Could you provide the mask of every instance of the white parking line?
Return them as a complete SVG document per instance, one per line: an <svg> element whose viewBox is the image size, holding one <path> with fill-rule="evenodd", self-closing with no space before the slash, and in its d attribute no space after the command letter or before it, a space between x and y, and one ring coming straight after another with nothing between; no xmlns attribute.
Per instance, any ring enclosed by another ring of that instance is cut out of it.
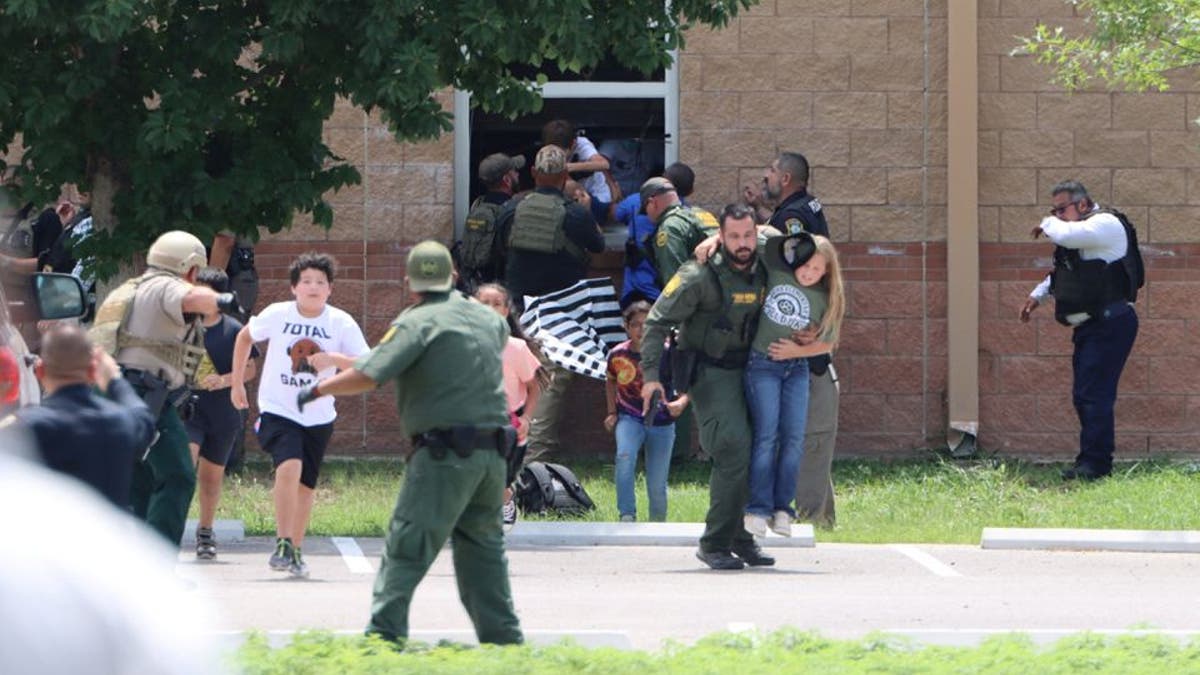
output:
<svg viewBox="0 0 1200 675"><path fill-rule="evenodd" d="M894 550L906 556L924 567L939 576L946 577L962 577L960 573L929 554L911 545L898 544L889 546Z"/></svg>
<svg viewBox="0 0 1200 675"><path fill-rule="evenodd" d="M374 571L371 565L367 560L354 538L344 537L332 537L332 542L338 550L350 571L357 574L372 574Z"/></svg>

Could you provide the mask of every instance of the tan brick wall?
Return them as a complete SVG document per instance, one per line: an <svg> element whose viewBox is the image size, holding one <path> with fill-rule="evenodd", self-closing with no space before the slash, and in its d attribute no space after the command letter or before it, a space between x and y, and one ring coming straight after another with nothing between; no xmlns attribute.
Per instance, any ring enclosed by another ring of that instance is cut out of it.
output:
<svg viewBox="0 0 1200 675"><path fill-rule="evenodd" d="M849 287L849 314L838 359L843 389L839 453L898 454L943 442L946 414L947 0L764 0L721 31L694 30L680 58L680 158L698 173L695 201L714 210L735 199L745 183L758 185L763 169L780 150L804 151L812 165L811 189L824 203L833 236L842 248ZM1029 241L1029 230L1044 214L1051 184L1072 176L1083 181L1098 200L1119 206L1135 219L1145 244L1151 279L1140 304L1142 331L1124 378L1118 409L1118 441L1122 454L1180 449L1196 453L1200 387L1193 376L1200 364L1195 297L1200 255L1200 130L1191 120L1200 117L1200 84L1180 74L1168 93L1136 94L1090 90L1069 96L1050 81L1048 69L1010 52L1039 19L1079 31L1085 24L1072 5L1056 0L979 0L980 325L980 442L989 449L1030 456L1067 458L1075 449L1077 428L1070 402L1070 333L1053 322L1048 309L1028 326L1015 321L1016 310L1049 263L1049 246ZM334 302L362 316L370 339L376 339L404 302L400 280L406 247L423 237L450 237L453 193L452 134L430 144L400 145L373 119L343 104L326 128L326 143L361 169L364 183L332 196L337 226L328 234L302 224L262 249L273 279L266 297L286 297L286 285L277 279L289 256L309 245L334 248L348 271L336 286ZM383 452L397 445L398 428L390 390L342 404L338 451ZM564 441L583 454L606 454L610 440L585 423L565 430ZM568 417L587 420L602 399L597 383L583 383L569 395ZM605 259L598 273L613 273L620 261Z"/></svg>

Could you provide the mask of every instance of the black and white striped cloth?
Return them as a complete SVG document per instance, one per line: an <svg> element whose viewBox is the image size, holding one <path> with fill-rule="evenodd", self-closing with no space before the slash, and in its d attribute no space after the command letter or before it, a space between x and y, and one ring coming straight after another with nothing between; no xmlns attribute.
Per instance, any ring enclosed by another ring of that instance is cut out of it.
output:
<svg viewBox="0 0 1200 675"><path fill-rule="evenodd" d="M574 373L603 380L607 369L606 356L611 347L627 339L615 291L610 278L584 279L567 288L541 296L525 296L526 311L520 316L520 324L528 336L539 340L544 354L554 363Z"/></svg>

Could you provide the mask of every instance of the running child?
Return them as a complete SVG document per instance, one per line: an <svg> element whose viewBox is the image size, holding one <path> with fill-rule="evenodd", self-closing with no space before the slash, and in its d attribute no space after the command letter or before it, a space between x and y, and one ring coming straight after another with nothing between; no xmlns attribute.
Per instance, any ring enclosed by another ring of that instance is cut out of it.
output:
<svg viewBox="0 0 1200 675"><path fill-rule="evenodd" d="M257 430L260 446L272 456L275 472L273 496L277 533L276 549L269 559L269 568L303 578L309 574L300 552L311 514L316 482L336 416L334 398L326 395L308 403L301 412L297 406L297 395L303 388L353 365L356 358L370 350L359 326L348 313L328 304L335 273L335 260L328 254L304 253L291 264L289 275L294 301L273 303L253 317L238 334L234 355L231 400L238 409L248 408L244 374L252 342L268 341L257 402L260 414Z"/></svg>
<svg viewBox="0 0 1200 675"><path fill-rule="evenodd" d="M616 438L615 482L619 517L622 522L636 522L635 475L639 451L645 448L645 467L649 517L651 521L665 521L667 517L667 478L675 437L675 420L689 404L688 395L681 395L668 402L664 401L648 414L652 416L648 425L643 412L645 405L641 395L644 377L641 361L641 349L645 320L651 309L650 303L639 300L630 304L622 313L628 340L617 345L609 352L605 386L607 409L604 426ZM665 391L672 392L669 364L665 351L660 374Z"/></svg>
<svg viewBox="0 0 1200 675"><path fill-rule="evenodd" d="M809 373L806 357L831 352L836 344L844 314L845 298L837 253L828 238L803 233L767 239L763 261L768 272L768 291L745 372L746 401L754 427L749 475L749 495L744 518L744 529L757 536L765 536L767 528L783 536L790 536L798 468L803 453L809 390ZM792 340L797 331L813 339L803 346Z"/></svg>
<svg viewBox="0 0 1200 675"><path fill-rule="evenodd" d="M517 431L517 446L512 457L508 458L508 467L502 514L504 531L510 531L517 519L517 509L513 496L512 484L521 468L526 451L530 417L535 409L542 387L549 384L549 375L541 365L541 354L537 341L526 336L515 317L509 291L499 284L490 283L479 286L474 297L482 303L489 306L506 319L510 330L510 337L502 355L503 377L509 416L513 426Z"/></svg>
<svg viewBox="0 0 1200 675"><path fill-rule="evenodd" d="M197 559L208 560L216 558L216 543L213 530L214 519L221 492L225 470L237 438L243 429L241 414L231 403L232 365L236 339L243 326L237 319L215 310L203 316L205 354L196 373L197 386L193 390L191 416L183 423L187 432L192 459L197 471L199 503L199 516L195 540ZM219 293L229 292L229 279L225 272L215 268L204 268L198 274L196 283L210 288ZM256 374L255 361L249 361L243 379L252 380ZM257 357L257 352L252 349L251 358Z"/></svg>

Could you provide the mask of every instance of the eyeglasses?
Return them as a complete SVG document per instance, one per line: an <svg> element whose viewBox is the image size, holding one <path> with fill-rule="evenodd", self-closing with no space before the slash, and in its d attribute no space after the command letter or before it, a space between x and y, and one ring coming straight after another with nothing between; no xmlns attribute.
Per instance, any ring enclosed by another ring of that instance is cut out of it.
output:
<svg viewBox="0 0 1200 675"><path fill-rule="evenodd" d="M1057 207L1052 207L1049 209L1049 213L1054 216L1061 216L1069 208L1075 204L1073 203L1069 203L1065 205Z"/></svg>

